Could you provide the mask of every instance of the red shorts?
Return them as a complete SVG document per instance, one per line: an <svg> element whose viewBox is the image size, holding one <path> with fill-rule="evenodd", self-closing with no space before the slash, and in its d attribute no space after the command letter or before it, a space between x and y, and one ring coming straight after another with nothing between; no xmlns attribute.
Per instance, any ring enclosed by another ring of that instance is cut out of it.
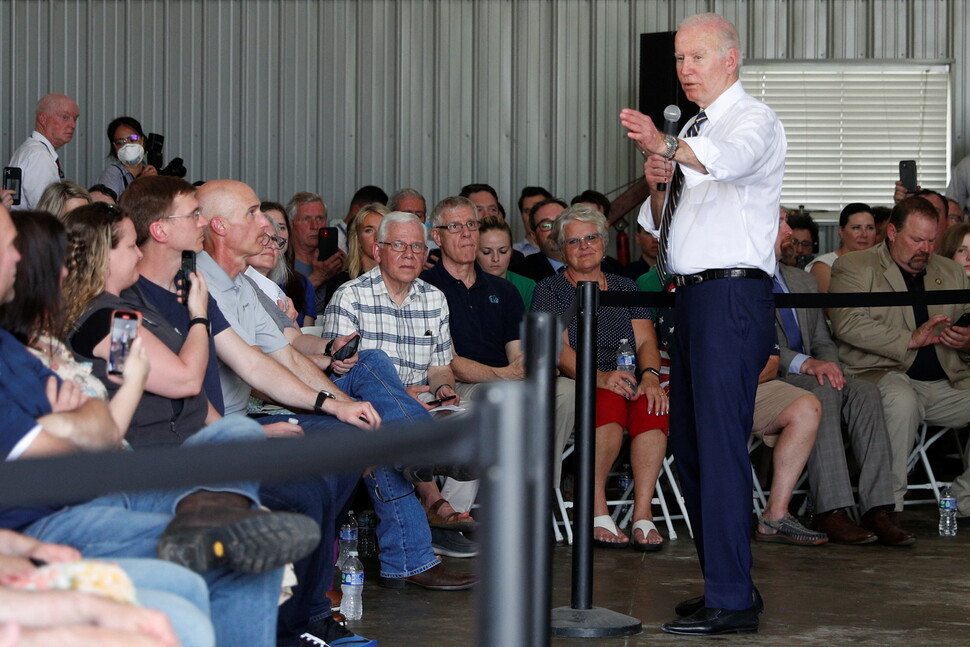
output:
<svg viewBox="0 0 970 647"><path fill-rule="evenodd" d="M627 430L631 439L644 432L654 429L660 429L665 436L669 434L669 418L668 414L647 413L647 397L641 396L631 401L612 391L598 388L596 392L596 407L595 426L599 427L611 423L617 423Z"/></svg>

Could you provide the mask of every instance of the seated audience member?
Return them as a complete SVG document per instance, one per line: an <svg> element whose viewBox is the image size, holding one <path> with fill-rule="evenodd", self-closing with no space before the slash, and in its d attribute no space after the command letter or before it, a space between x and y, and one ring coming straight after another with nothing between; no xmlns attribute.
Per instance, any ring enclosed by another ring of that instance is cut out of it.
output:
<svg viewBox="0 0 970 647"><path fill-rule="evenodd" d="M625 275L633 280L635 280L650 270L657 262L658 244L658 240L638 223L636 225L636 240L641 252L640 256L626 267Z"/></svg>
<svg viewBox="0 0 970 647"><path fill-rule="evenodd" d="M778 376L783 381L812 393L821 403L821 418L814 447L808 461L808 475L815 512L815 528L825 533L834 543L863 544L878 540L889 546L908 546L915 543L915 535L900 528L895 517L889 447L879 390L874 384L844 375L838 360L838 350L831 337L822 311L816 308L776 309L776 332L779 340L781 359ZM812 275L778 262L774 279L774 292L810 293L819 291ZM842 426L847 429L849 442L860 469L858 491L862 516L861 527L851 520L847 510L855 504L843 443ZM781 244L791 236L784 212L781 216L776 245L776 255L780 255Z"/></svg>
<svg viewBox="0 0 970 647"><path fill-rule="evenodd" d="M348 252L347 241L347 236L349 225L361 208L366 205L375 203L382 205L386 205L388 201L388 195L380 188L373 185L367 185L358 189L352 197L347 212L342 221L333 224L338 230L339 235L338 242L339 247L345 254Z"/></svg>
<svg viewBox="0 0 970 647"><path fill-rule="evenodd" d="M523 239L513 245L513 249L527 256L541 251L537 245L530 225L529 216L532 207L539 202L553 198L552 194L544 188L539 186L526 186L521 190L518 202L518 207L523 225L524 233Z"/></svg>
<svg viewBox="0 0 970 647"><path fill-rule="evenodd" d="M792 232L791 240L794 248L794 266L804 269L807 264L813 260L818 248L818 225L810 215L787 211L788 219Z"/></svg>
<svg viewBox="0 0 970 647"><path fill-rule="evenodd" d="M541 251L530 255L518 262L513 261L510 265L510 269L519 274L538 282L547 277L552 276L563 268L562 255L551 235L553 223L558 215L567 208L566 202L554 198L537 202L529 212L529 229L532 233L537 245Z"/></svg>
<svg viewBox="0 0 970 647"><path fill-rule="evenodd" d="M44 190L36 207L37 211L45 211L59 217L63 217L68 212L75 208L91 203L91 197L83 187L69 180L63 180L51 184Z"/></svg>
<svg viewBox="0 0 970 647"><path fill-rule="evenodd" d="M457 379L456 389L463 399L469 400L477 384L500 380L516 380L525 378L520 330L524 314L523 302L515 285L476 265L475 258L481 259L482 242L490 240L491 256L508 259L511 242L509 226L505 221L489 217L479 221L479 231L462 225L476 217L474 206L466 199L454 197L445 199L436 206L432 216L432 234L442 251L442 261L432 269L423 271L420 277L443 292L448 302L451 334L455 349L451 367ZM560 376L556 383L556 435L554 441L554 456L560 456L574 427L575 382ZM559 485L560 465L558 459L554 464L554 487ZM453 501L447 489L442 489L445 497Z"/></svg>
<svg viewBox="0 0 970 647"><path fill-rule="evenodd" d="M477 214L479 220L486 217L501 217L499 202L496 190L488 184L478 184L474 183L463 186L458 196L469 199L475 206Z"/></svg>
<svg viewBox="0 0 970 647"><path fill-rule="evenodd" d="M216 639L210 618L207 585L200 576L180 566L157 559L117 559L110 562L83 560L80 552L69 546L44 542L9 530L0 530L0 623L16 623L23 634L21 645L78 645L90 647L141 645L143 639L151 644L180 645L184 647L213 647Z"/></svg>
<svg viewBox="0 0 970 647"><path fill-rule="evenodd" d="M965 219L964 216L964 211L957 200L947 197L948 217L950 225L963 223Z"/></svg>
<svg viewBox="0 0 970 647"><path fill-rule="evenodd" d="M510 281L519 292L526 310L530 309L532 297L536 284L533 280L508 270L512 257L511 230L506 221L498 218L488 217L480 220L479 231L479 242L477 256L478 264L484 272Z"/></svg>
<svg viewBox="0 0 970 647"><path fill-rule="evenodd" d="M62 294L62 284L65 271L66 237L64 226L57 218L46 212L18 211L10 214L17 232L16 247L21 258L11 300L0 307L0 326L20 341L29 351L63 380L71 380L78 384L85 396L107 400L108 390L92 372L91 365L77 361L64 342L66 308ZM109 405L114 422L120 430L127 430L142 395L149 366L142 339L135 339L127 359L123 381Z"/></svg>
<svg viewBox="0 0 970 647"><path fill-rule="evenodd" d="M969 279L970 277L970 224L966 223L959 223L950 227L946 230L942 243L940 255L953 260L963 267Z"/></svg>
<svg viewBox="0 0 970 647"><path fill-rule="evenodd" d="M831 267L837 258L848 252L864 250L873 246L875 238L875 225L870 206L862 203L851 203L842 209L839 220L839 234L841 242L837 250L819 256L805 267L806 271L810 272L817 280L820 292L827 292L831 273Z"/></svg>
<svg viewBox="0 0 970 647"><path fill-rule="evenodd" d="M965 358L970 349L970 328L953 325L970 308L965 303L877 308L830 308L832 326L846 374L876 383L881 393L890 445L896 510L901 512L907 488L907 459L915 443L919 423L961 427L970 422L970 368ZM909 197L895 205L888 227L886 244L861 252L844 255L833 266L831 292L844 293L908 292L917 294L934 290L970 289L970 283L965 268L948 258L934 254L939 218L936 208L925 198ZM952 483L961 516L970 516L970 473L964 473Z"/></svg>
<svg viewBox="0 0 970 647"><path fill-rule="evenodd" d="M938 192L931 189L925 189L919 186L915 192L910 193L905 191L901 182L897 181L895 187L895 191L893 196L894 204L898 204L899 202L907 197L923 197L933 206L937 217L936 247L933 252L939 254L943 233L950 224L948 203L946 198Z"/></svg>
<svg viewBox="0 0 970 647"><path fill-rule="evenodd" d="M126 437L135 448L188 443L209 433L204 424L220 417L202 390L207 374L217 376L215 362L210 362L210 339L207 329L207 314L215 319L215 334L222 334L228 326L208 297L204 278L190 273L187 306L181 306L175 328L145 297L151 286L140 280L131 256L120 253L126 244L138 242L134 223L125 217L117 246L107 253L107 264L103 263L111 220L97 219L97 212L115 209L98 205L78 210L68 216L72 238L72 265L68 278L78 302L74 309L83 308L70 339L74 350L93 361L95 373L111 388L105 368L105 319L115 309L135 310L143 315L138 337L144 340L155 367ZM352 491L356 478L335 476L301 480L298 484L272 484L259 489L264 504L273 509L311 514L319 527L313 531L333 543L335 518ZM299 583L280 612L280 639L299 636L308 626L329 617L329 606L315 614L305 597L319 597L329 586L332 576L330 544L307 546L309 556L296 562ZM189 242L193 247L201 245L199 219L188 217L170 217L154 228L156 236ZM159 186L191 187L177 178L153 177L133 182L122 201L137 214L146 187ZM283 435L294 430L257 426L258 434ZM242 439L233 431L223 432L225 440ZM86 298L98 288L99 276L105 292ZM318 567L321 553L327 561L325 567ZM243 418L227 418L230 426ZM139 253L135 262L139 263L144 257Z"/></svg>
<svg viewBox="0 0 970 647"><path fill-rule="evenodd" d="M413 397L426 409L434 408L428 401L454 396L447 404L460 405L462 399L455 390L455 378L450 365L453 355L447 300L441 291L418 278L426 258L425 228L412 213L392 212L381 221L373 251L377 266L339 288L324 314L323 339L333 339L341 335L359 333L361 349L381 349L389 356L401 381ZM468 531L474 527L468 514L459 511L444 499L431 477L419 472L415 487L427 512L431 527ZM477 229L478 219L467 222L465 228Z"/></svg>
<svg viewBox="0 0 970 647"><path fill-rule="evenodd" d="M116 206L118 197L113 190L103 184L95 184L88 188L88 192L92 202L102 202Z"/></svg>
<svg viewBox="0 0 970 647"><path fill-rule="evenodd" d="M587 189L580 194L573 197L570 203L571 205L584 204L591 206L601 213L609 225L612 206L610 200L603 194L591 189ZM607 254L603 260L603 271L609 273L626 276L626 270L617 260Z"/></svg>
<svg viewBox="0 0 970 647"><path fill-rule="evenodd" d="M382 421L428 420L424 406L410 398L397 379L383 347L376 349L362 344L353 364L331 361L331 349L339 349L350 337L327 340L280 330L277 321L260 304L255 288L242 275L247 258L261 251L268 241L264 231L270 226L259 210L259 202L251 188L243 183L223 180L206 183L197 194L202 217L208 221L205 239L206 253L199 255L199 268L207 279L217 302L237 333L297 375L316 395L315 402L298 406L318 412L336 411L339 419L359 427L373 428ZM411 495L412 488L398 470L381 466L370 471L364 481L378 516L377 531L381 549L381 584L393 588L404 588L408 583L432 590L460 590L470 588L476 579L473 575L448 571L433 554L428 524L417 501ZM227 412L244 408L248 400L249 386L230 365L233 360L219 352ZM298 337L317 355L312 360L300 352L289 336ZM295 416L310 434L323 429L323 425ZM268 393L283 404L293 406L292 396ZM332 368L336 375L332 382L322 371ZM263 420L285 419L292 416L265 416ZM379 416L372 402L384 413ZM314 340L319 346L315 349L309 346Z"/></svg>
<svg viewBox="0 0 970 647"><path fill-rule="evenodd" d="M274 628L281 573L278 566L301 556L314 527L310 520L295 516L280 516L247 509L258 500L255 487L250 484L233 484L222 493L192 488L178 490L112 495L69 506L9 507L0 510L0 527L22 532L39 540L70 545L89 557L154 557L156 553L171 560L204 567L219 646L241 645L274 645ZM101 400L85 398L71 380L61 382L6 331L0 331L0 362L9 378L0 383L7 423L2 431L5 460L116 448L124 434L111 419L108 408ZM11 298L19 253L14 246L15 231L5 209L0 209L0 291L5 302ZM219 538L234 531L240 541L223 544ZM241 504L235 507L214 501L236 497ZM225 551L219 556L212 550L217 542ZM265 541L272 534L274 542Z"/></svg>
<svg viewBox="0 0 970 647"><path fill-rule="evenodd" d="M260 204L260 208L274 227L277 246L281 246L281 253L277 255L278 259L277 265L267 275L283 292L285 299L289 299L295 312L295 321L298 327L315 325L316 314L315 291L307 278L295 270L292 247L289 243L290 232L286 217L285 208L277 202L265 201Z"/></svg>
<svg viewBox="0 0 970 647"><path fill-rule="evenodd" d="M106 158L108 163L97 182L110 188L115 193L115 200L119 199L129 184L139 177L157 175L159 170L147 163L147 154L146 150L147 138L140 123L132 117L122 116L114 119L108 124L106 133L109 144L109 152Z"/></svg>
<svg viewBox="0 0 970 647"><path fill-rule="evenodd" d="M346 252L342 249L324 261L318 260L319 252L319 230L328 226L327 208L322 198L318 194L307 192L299 192L292 197L286 208L290 232L290 246L293 252L295 270L309 280L315 291L316 311L321 312L328 299L327 282L343 270L346 260Z"/></svg>
<svg viewBox="0 0 970 647"><path fill-rule="evenodd" d="M633 308L602 308L599 313L596 358L596 451L594 477L594 544L601 547L623 547L630 544L642 551L660 550L664 542L653 521L651 501L665 454L669 406L666 393L660 385L660 359L658 342L649 309ZM531 310L551 312L559 317L572 309L578 281L597 281L601 290L636 291L636 285L628 278L605 273L601 268L607 242L606 218L595 209L586 204L577 204L561 212L555 219L550 236L563 254L566 270L537 283ZM628 539L619 531L609 514L606 499L606 483L609 472L622 446L625 429L631 436L630 455L635 487L632 539ZM577 318L573 317L564 336L565 343L559 359L559 370L568 377L576 378ZM617 348L622 339L627 339L636 352L635 375L616 370Z"/></svg>
<svg viewBox="0 0 970 647"><path fill-rule="evenodd" d="M376 203L372 203L361 208L352 221L348 234L348 247L349 245L347 280L354 279L374 268L377 264L373 254L373 247L376 240L378 228L382 220L390 211L385 207Z"/></svg>
<svg viewBox="0 0 970 647"><path fill-rule="evenodd" d="M427 204L423 195L415 189L411 188L405 188L397 191L387 200L386 207L388 211L400 211L408 213L413 213L421 222L427 226Z"/></svg>
<svg viewBox="0 0 970 647"><path fill-rule="evenodd" d="M890 218L891 210L889 207L881 206L872 206L872 212L876 229L875 244L880 244L885 240L886 234L886 229Z"/></svg>

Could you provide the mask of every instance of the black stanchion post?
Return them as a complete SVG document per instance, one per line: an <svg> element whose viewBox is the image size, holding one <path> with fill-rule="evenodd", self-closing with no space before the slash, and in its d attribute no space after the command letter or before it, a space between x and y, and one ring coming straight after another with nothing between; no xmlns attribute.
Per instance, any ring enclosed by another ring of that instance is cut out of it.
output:
<svg viewBox="0 0 970 647"><path fill-rule="evenodd" d="M532 530L529 534L533 539L534 554L532 575L530 646L543 647L549 645L549 629L551 598L551 545L552 541L550 491L552 452L552 439L555 433L554 418L555 379L560 343L560 337L556 319L551 313L529 313L526 319L526 372L534 417L526 423L527 434L526 441L529 460L533 466L527 474L532 513Z"/></svg>
<svg viewBox="0 0 970 647"><path fill-rule="evenodd" d="M613 637L637 634L642 631L642 623L636 618L592 605L592 546L595 410L596 386L596 312L598 305L598 284L594 282L580 282L577 287L578 308L576 397L575 466L572 578L572 607L560 607L552 610L552 635L571 637Z"/></svg>
<svg viewBox="0 0 970 647"><path fill-rule="evenodd" d="M526 401L532 384L496 383L486 385L477 404L477 423L481 439L479 463L482 469L482 553L480 579L477 589L478 646L487 647L531 647L532 614L532 564L537 546L528 534L531 514L531 497L523 496L528 486L527 474L532 468L527 451Z"/></svg>

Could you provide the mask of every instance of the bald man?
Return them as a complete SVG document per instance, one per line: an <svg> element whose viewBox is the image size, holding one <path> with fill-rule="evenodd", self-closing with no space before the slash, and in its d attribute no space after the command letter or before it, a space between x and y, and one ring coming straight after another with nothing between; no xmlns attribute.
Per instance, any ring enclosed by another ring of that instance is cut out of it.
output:
<svg viewBox="0 0 970 647"><path fill-rule="evenodd" d="M49 94L40 99L35 110L36 115L34 130L31 135L14 153L8 165L22 169L22 195L20 204L12 208L19 209L34 209L46 187L50 184L63 179L64 175L57 152L63 146L71 141L77 126L79 111L77 103L68 96L57 94Z"/></svg>

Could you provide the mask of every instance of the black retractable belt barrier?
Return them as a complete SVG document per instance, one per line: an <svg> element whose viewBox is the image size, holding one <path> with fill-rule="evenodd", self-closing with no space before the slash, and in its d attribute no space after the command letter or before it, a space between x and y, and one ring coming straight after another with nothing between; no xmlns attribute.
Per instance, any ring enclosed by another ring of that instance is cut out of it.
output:
<svg viewBox="0 0 970 647"><path fill-rule="evenodd" d="M578 317L576 394L575 467L572 579L572 591L571 606L552 609L552 634L558 636L593 638L632 635L642 631L642 623L636 618L592 605L592 545L595 405L596 343L596 316L599 288L597 282L580 282L577 287Z"/></svg>

